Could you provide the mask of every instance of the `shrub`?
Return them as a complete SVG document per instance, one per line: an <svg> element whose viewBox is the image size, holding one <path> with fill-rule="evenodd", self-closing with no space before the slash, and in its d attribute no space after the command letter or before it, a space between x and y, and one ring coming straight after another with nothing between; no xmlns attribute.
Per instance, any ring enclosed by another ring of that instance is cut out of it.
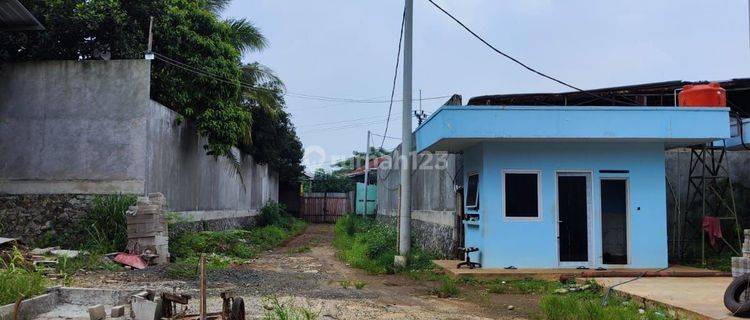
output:
<svg viewBox="0 0 750 320"><path fill-rule="evenodd" d="M272 226L277 226L286 229L290 229L294 222L294 217L287 213L284 205L273 201L269 201L265 206L261 208L260 212L256 219L258 227Z"/></svg>
<svg viewBox="0 0 750 320"><path fill-rule="evenodd" d="M135 205L136 201L136 197L131 195L111 195L107 196L96 196L93 200L91 209L82 219L72 233L67 236L69 246L71 243L78 244L74 247L80 248L99 253L106 253L120 251L124 249L127 244L127 226L125 213L129 207Z"/></svg>

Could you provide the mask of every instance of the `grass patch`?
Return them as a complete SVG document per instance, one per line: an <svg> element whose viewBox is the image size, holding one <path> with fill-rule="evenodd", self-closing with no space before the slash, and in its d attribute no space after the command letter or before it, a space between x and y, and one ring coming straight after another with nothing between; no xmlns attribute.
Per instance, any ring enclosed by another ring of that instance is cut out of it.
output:
<svg viewBox="0 0 750 320"><path fill-rule="evenodd" d="M350 287L351 286L351 282L348 280L342 280L344 281L340 281L339 284L340 284L342 288L346 289Z"/></svg>
<svg viewBox="0 0 750 320"><path fill-rule="evenodd" d="M70 258L63 256L57 258L56 272L62 279L64 285L71 285L73 277L79 270L87 270L91 271L95 270L116 271L123 270L123 267L119 264L106 258L102 255L98 253L82 253L78 257Z"/></svg>
<svg viewBox="0 0 750 320"><path fill-rule="evenodd" d="M321 311L316 312L307 307L299 307L292 304L291 302L281 303L277 297L271 297L267 299L265 307L268 310L264 313L263 320L314 320L319 318Z"/></svg>
<svg viewBox="0 0 750 320"><path fill-rule="evenodd" d="M457 280L449 277L445 276L440 280L440 284L437 289L434 290L433 294L435 294L441 298L446 298L455 297L460 294L460 289Z"/></svg>
<svg viewBox="0 0 750 320"><path fill-rule="evenodd" d="M37 271L26 261L20 251L15 247L8 263L1 259L0 260L0 305L13 303L21 296L28 298L44 293L49 280L44 275Z"/></svg>
<svg viewBox="0 0 750 320"><path fill-rule="evenodd" d="M366 285L367 283L363 281L355 281L354 283L354 287L358 290L359 290L363 289Z"/></svg>
<svg viewBox="0 0 750 320"><path fill-rule="evenodd" d="M407 261L408 265L402 269L396 269L393 262L394 257L397 253L397 234L395 228L387 226L367 217L362 217L351 214L339 219L335 226L335 235L333 243L338 252L338 257L353 267L363 269L373 274L390 274L398 272L404 272L425 270L433 268L432 260L438 255L421 251L417 246L413 246Z"/></svg>
<svg viewBox="0 0 750 320"><path fill-rule="evenodd" d="M592 319L651 320L675 319L669 313L661 309L641 309L636 303L614 296L610 296L606 304L602 305L602 298L601 289L597 287L591 287L594 289L560 295L556 294L548 294L543 297L540 304L541 309L545 319L554 320Z"/></svg>
<svg viewBox="0 0 750 320"><path fill-rule="evenodd" d="M258 220L258 227L243 229L220 231L185 232L171 239L169 245L170 254L175 257L176 261L167 267L167 275L172 278L194 278L197 274L200 253L207 253L207 270L225 269L233 265L242 264L245 260L255 257L261 252L280 246L290 238L304 231L306 223L293 217L284 211L283 205L271 202L262 208Z"/></svg>
<svg viewBox="0 0 750 320"><path fill-rule="evenodd" d="M533 279L516 279L512 280L494 280L485 282L484 285L489 293L500 294L542 294L550 292L561 287L559 282L548 281Z"/></svg>

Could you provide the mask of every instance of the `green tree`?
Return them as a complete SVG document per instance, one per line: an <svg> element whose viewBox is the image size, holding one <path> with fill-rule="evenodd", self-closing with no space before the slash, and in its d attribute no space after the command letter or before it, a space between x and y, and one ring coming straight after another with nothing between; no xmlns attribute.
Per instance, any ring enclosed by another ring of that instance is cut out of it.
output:
<svg viewBox="0 0 750 320"><path fill-rule="evenodd" d="M194 121L201 135L207 137L206 153L215 156L225 156L237 161L230 148L237 146L242 150L261 150L250 146L269 142L252 138L253 112L264 108L266 113L280 115L275 117L257 116L262 120L277 121L270 126L284 128L288 147L299 150L279 152L279 156L290 155L289 159L276 159L271 156L261 156L263 163L292 162L295 171L301 168L295 154L301 153L301 147L287 116L283 116L283 84L268 68L256 63L242 65L241 55L264 49L267 41L256 27L246 19L221 19L220 13L230 0L160 0L140 1L118 0L21 0L45 27L45 31L0 33L0 61L17 61L63 59L141 59L146 49L149 17L154 17L153 38L153 51L157 53L157 58L152 65L151 95L153 99L176 111L189 121Z"/></svg>
<svg viewBox="0 0 750 320"><path fill-rule="evenodd" d="M357 168L365 166L365 152L353 151L353 156L337 162L332 166L336 168L332 173L339 174L346 174L351 172ZM388 151L381 147L380 148L370 147L370 152L369 159L371 160L383 156L391 154Z"/></svg>
<svg viewBox="0 0 750 320"><path fill-rule="evenodd" d="M345 175L328 172L321 168L320 168L315 171L310 187L310 192L348 192L354 190L355 186L355 182Z"/></svg>

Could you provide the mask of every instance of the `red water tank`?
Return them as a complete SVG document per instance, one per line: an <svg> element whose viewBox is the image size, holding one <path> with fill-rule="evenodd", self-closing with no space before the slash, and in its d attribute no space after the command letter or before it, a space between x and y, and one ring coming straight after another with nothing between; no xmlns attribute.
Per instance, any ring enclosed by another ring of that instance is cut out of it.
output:
<svg viewBox="0 0 750 320"><path fill-rule="evenodd" d="M713 82L708 84L685 85L679 95L679 106L688 107L726 107L726 91L717 83Z"/></svg>

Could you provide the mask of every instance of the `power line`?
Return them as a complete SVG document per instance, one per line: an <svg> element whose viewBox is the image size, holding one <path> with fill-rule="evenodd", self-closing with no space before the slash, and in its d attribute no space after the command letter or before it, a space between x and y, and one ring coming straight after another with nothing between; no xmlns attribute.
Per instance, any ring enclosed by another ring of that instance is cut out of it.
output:
<svg viewBox="0 0 750 320"><path fill-rule="evenodd" d="M388 113L388 119L384 130L383 137L380 147L381 148L383 147L388 131L394 98L397 80L399 64L400 62L401 51L403 39L405 22L406 18L406 5L404 8L402 15L402 19L397 52L394 74L392 85L392 88Z"/></svg>
<svg viewBox="0 0 750 320"><path fill-rule="evenodd" d="M309 100L333 102L341 102L341 104L355 103L356 104L372 104L393 103L389 100L362 99L350 98L332 97L293 92L284 90L272 89L253 85L237 80L231 80L222 75L214 73L203 68L189 65L177 60L156 52L154 52L155 57L159 60L167 64L189 72L213 79L214 80L229 84L234 85L253 90L264 90L282 94L290 97ZM447 98L450 96L437 96L421 99L427 101Z"/></svg>
<svg viewBox="0 0 750 320"><path fill-rule="evenodd" d="M314 128L307 130L300 131L300 133L316 132L321 131L334 131L353 128L358 128L362 126L384 123L387 120L377 120L373 121L358 123L349 124L338 126L327 127L321 128ZM392 119L398 119L401 117L395 117Z"/></svg>
<svg viewBox="0 0 750 320"><path fill-rule="evenodd" d="M324 122L309 124L302 124L297 127L304 128L323 126L327 125L345 123L350 122L354 122L364 120L381 119L385 119L385 116L367 116L369 117L364 117L352 119L336 121Z"/></svg>
<svg viewBox="0 0 750 320"><path fill-rule="evenodd" d="M383 135L372 133L370 134L372 135L385 138L390 139L397 140L401 140L401 138L389 136Z"/></svg>
<svg viewBox="0 0 750 320"><path fill-rule="evenodd" d="M529 66L517 59L509 55L498 49L484 39L468 27L462 22L454 16L432 0L428 0L431 4L441 11L457 23L472 35L494 51L499 54L528 70L538 75L570 88L580 92L597 98L602 99L619 104L623 102L617 100L602 96L589 92L539 71Z"/></svg>

